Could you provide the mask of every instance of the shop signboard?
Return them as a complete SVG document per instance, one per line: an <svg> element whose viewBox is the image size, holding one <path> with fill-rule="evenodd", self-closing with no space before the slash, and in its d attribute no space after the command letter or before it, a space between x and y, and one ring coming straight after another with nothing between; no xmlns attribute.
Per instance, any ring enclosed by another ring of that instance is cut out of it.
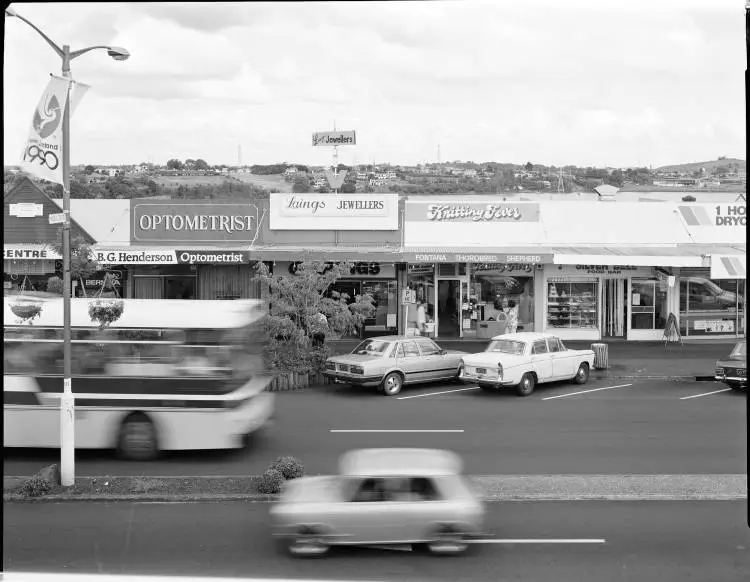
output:
<svg viewBox="0 0 750 582"><path fill-rule="evenodd" d="M416 201L410 200L406 204L406 221L444 223L460 222L493 223L539 222L540 213L539 203L517 202L457 202Z"/></svg>
<svg viewBox="0 0 750 582"><path fill-rule="evenodd" d="M356 131L328 131L326 132L314 132L312 135L312 144L314 147L321 146L331 146L352 145L356 145Z"/></svg>
<svg viewBox="0 0 750 582"><path fill-rule="evenodd" d="M742 203L724 203L717 204L704 204L678 205L679 214L693 241L700 244L722 243L726 244L739 243L744 244L746 237L746 205Z"/></svg>
<svg viewBox="0 0 750 582"><path fill-rule="evenodd" d="M203 250L199 251L189 250L176 250L177 264L184 264L248 264L250 261L250 251L235 251L213 250L207 251Z"/></svg>
<svg viewBox="0 0 750 582"><path fill-rule="evenodd" d="M491 263L500 265L503 264L509 265L518 264L538 264L551 263L554 255L550 253L518 254L476 253L466 253L444 252L431 253L421 252L408 252L404 254L404 259L409 262L416 263L463 263L486 264Z"/></svg>
<svg viewBox="0 0 750 582"><path fill-rule="evenodd" d="M4 246L4 260L54 260L63 258L58 252L46 245L5 245Z"/></svg>
<svg viewBox="0 0 750 582"><path fill-rule="evenodd" d="M396 274L394 263L367 262L359 261L354 261L350 271L352 278L362 279L375 278L395 278ZM274 264L274 272L281 274L289 273L296 274L301 263L298 261L276 261ZM330 262L325 262L326 268L332 267L334 263Z"/></svg>
<svg viewBox="0 0 750 582"><path fill-rule="evenodd" d="M175 250L161 249L152 249L133 248L129 249L95 249L92 251L94 260L101 265L173 265L178 263Z"/></svg>
<svg viewBox="0 0 750 582"><path fill-rule="evenodd" d="M399 222L398 194L277 194L270 194L270 214L269 221L271 230L361 230L365 231L398 230Z"/></svg>
<svg viewBox="0 0 750 582"><path fill-rule="evenodd" d="M135 244L190 243L202 242L243 243L250 244L256 242L258 237L259 210L255 204L239 203L191 201L174 201L142 200L131 200L131 242Z"/></svg>

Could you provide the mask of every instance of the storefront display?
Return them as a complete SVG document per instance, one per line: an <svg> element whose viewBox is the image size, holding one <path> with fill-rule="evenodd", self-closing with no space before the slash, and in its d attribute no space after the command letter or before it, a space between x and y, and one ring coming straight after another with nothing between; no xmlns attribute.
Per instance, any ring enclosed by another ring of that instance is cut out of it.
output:
<svg viewBox="0 0 750 582"><path fill-rule="evenodd" d="M505 311L511 308L512 302L517 310L517 331L534 331L534 265L524 264L474 263L470 267L470 278L468 298L464 305L465 310L463 315L465 322L468 318L469 327L464 327L465 336L469 332L477 332L480 322L492 322L503 318Z"/></svg>
<svg viewBox="0 0 750 582"><path fill-rule="evenodd" d="M696 270L681 273L679 279L680 305L680 331L683 336L742 335L745 333L744 321L745 295L745 280L731 279L710 280L708 269Z"/></svg>
<svg viewBox="0 0 750 582"><path fill-rule="evenodd" d="M420 304L424 304L425 327L429 327L429 331L426 335L434 335L435 307L435 266L430 263L408 264L407 275L407 286L416 292L416 303L409 305L407 311L407 334L411 330L418 329L421 322L418 321L418 309ZM419 331L422 333L426 331L424 329Z"/></svg>
<svg viewBox="0 0 750 582"><path fill-rule="evenodd" d="M568 329L579 328L594 329L598 327L598 282L548 282L547 305L547 327L552 328L564 328Z"/></svg>

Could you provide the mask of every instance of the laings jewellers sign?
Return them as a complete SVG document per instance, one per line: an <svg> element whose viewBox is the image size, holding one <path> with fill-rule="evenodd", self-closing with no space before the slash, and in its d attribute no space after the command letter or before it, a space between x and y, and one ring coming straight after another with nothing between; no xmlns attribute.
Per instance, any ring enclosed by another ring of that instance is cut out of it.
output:
<svg viewBox="0 0 750 582"><path fill-rule="evenodd" d="M406 221L423 221L443 223L450 222L504 223L527 222L539 222L539 203L478 202L456 203L458 202L443 203L416 201L408 201L406 205Z"/></svg>
<svg viewBox="0 0 750 582"><path fill-rule="evenodd" d="M131 242L136 243L227 242L250 243L257 240L259 216L258 207L254 204L186 201L182 202L166 202L143 200L131 200Z"/></svg>
<svg viewBox="0 0 750 582"><path fill-rule="evenodd" d="M270 213L270 230L398 230L398 194L271 194Z"/></svg>

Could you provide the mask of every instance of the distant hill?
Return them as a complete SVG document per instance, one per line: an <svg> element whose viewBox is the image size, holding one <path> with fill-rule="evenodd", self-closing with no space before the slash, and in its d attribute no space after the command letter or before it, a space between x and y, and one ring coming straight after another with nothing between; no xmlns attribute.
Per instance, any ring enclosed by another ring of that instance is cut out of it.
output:
<svg viewBox="0 0 750 582"><path fill-rule="evenodd" d="M732 170L746 170L746 160L731 158L725 158L710 161L663 166L656 169L656 171L665 172L684 172L689 173L704 168L708 171L712 171L720 166L728 167Z"/></svg>

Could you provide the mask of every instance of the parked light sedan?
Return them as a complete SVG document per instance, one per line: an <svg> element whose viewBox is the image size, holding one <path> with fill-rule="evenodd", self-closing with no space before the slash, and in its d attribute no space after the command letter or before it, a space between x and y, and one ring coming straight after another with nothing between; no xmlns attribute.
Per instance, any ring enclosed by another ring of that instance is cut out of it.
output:
<svg viewBox="0 0 750 582"><path fill-rule="evenodd" d="M740 390L746 388L747 384L746 375L746 339L738 342L728 357L720 359L716 362L715 379L724 383L736 390Z"/></svg>
<svg viewBox="0 0 750 582"><path fill-rule="evenodd" d="M529 332L518 333L495 336L484 352L465 356L462 361L459 379L462 383L476 384L486 390L496 390L504 386L515 386L519 396L527 396L532 393L536 384L562 380L572 380L578 384L586 384L594 361L594 352L590 350L575 350L566 348L561 340L554 335Z"/></svg>
<svg viewBox="0 0 750 582"><path fill-rule="evenodd" d="M482 536L485 512L480 496L461 474L462 461L455 453L434 449L385 448L353 450L343 455L339 461L339 475L307 477L286 481L280 498L270 511L271 532L283 550L298 556L323 555L334 545L391 545L410 544L433 553L460 553L466 550L470 539Z"/></svg>
<svg viewBox="0 0 750 582"><path fill-rule="evenodd" d="M398 395L403 385L454 379L458 377L460 360L467 352L441 349L433 340L423 337L391 336L369 338L361 343L349 354L327 358L324 374L340 382L366 386L379 387L380 391L389 396Z"/></svg>

